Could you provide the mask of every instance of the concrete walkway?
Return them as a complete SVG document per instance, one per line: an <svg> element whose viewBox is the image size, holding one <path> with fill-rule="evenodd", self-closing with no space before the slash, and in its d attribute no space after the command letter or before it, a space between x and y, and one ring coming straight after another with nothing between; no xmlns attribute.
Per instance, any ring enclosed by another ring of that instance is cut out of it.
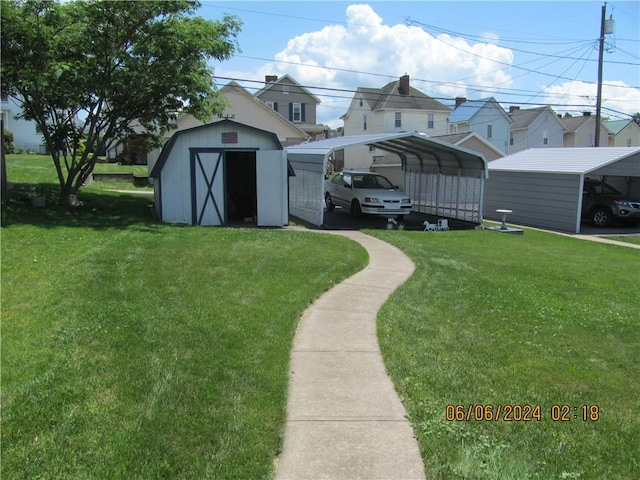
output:
<svg viewBox="0 0 640 480"><path fill-rule="evenodd" d="M291 361L284 449L277 466L276 480L328 479L425 479L420 453L405 411L386 372L377 341L376 328L377 312L391 293L411 275L415 266L400 250L384 242L359 232L332 232L348 237L362 244L369 253L370 261L367 267L324 294L303 315L295 337Z"/></svg>

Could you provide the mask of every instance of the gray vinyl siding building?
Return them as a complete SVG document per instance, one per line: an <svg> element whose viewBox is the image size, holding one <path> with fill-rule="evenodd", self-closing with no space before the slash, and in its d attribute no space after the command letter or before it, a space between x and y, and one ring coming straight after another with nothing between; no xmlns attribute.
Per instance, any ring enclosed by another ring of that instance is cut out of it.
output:
<svg viewBox="0 0 640 480"><path fill-rule="evenodd" d="M514 211L507 217L510 223L566 232L579 233L581 229L583 182L585 178L594 178L603 179L623 192L632 194L640 188L640 148L564 148L530 149L488 163L489 176L485 182L483 213L484 219L499 220L502 216L495 210L508 209Z"/></svg>

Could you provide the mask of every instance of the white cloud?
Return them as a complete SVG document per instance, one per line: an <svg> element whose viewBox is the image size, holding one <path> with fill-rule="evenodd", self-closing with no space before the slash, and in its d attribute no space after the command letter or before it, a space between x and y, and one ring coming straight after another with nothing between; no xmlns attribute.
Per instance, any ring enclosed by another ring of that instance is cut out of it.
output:
<svg viewBox="0 0 640 480"><path fill-rule="evenodd" d="M487 33L488 43L470 43L463 39L451 37L445 34L435 37L419 27L400 24L387 26L371 5L349 5L346 10L346 25L332 25L290 39L284 49L275 56L275 62L267 64L257 72L263 79L265 74L288 74L304 85L313 85L341 89L354 90L358 87L380 87L404 74L409 74L414 87L431 96L449 98L466 95L471 86L470 97L493 96L489 89L483 92L483 87L509 88L513 83L508 68L514 60L513 51L493 44L497 38ZM343 124L338 119L347 109L353 94L348 92L334 93L323 91L316 91L323 101L318 110L318 121L335 127Z"/></svg>
<svg viewBox="0 0 640 480"><path fill-rule="evenodd" d="M573 114L582 111L588 111L595 112L597 99L597 85L580 81L572 81L549 87L544 89L545 98L544 103L559 105L568 105L554 107L555 112L563 114L568 111ZM630 115L640 111L640 90L632 88L620 81L604 81L602 89L602 116L621 118L620 114L615 112L622 112Z"/></svg>

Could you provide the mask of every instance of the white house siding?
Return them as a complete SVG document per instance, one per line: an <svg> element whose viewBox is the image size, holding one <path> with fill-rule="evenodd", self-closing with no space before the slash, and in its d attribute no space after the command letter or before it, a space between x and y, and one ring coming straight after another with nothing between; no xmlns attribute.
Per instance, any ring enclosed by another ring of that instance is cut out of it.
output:
<svg viewBox="0 0 640 480"><path fill-rule="evenodd" d="M502 152L507 152L509 144L509 131L510 121L502 114L497 114L495 105L492 103L488 103L479 110L473 118L470 130L473 131L485 139L495 147ZM492 125L492 138L488 137L487 132L489 123Z"/></svg>
<svg viewBox="0 0 640 480"><path fill-rule="evenodd" d="M514 140L514 144L508 146L508 153L511 154L531 148L558 148L563 147L563 129L557 118L553 118L554 114L551 112L544 112L535 119L527 128L515 130L512 130ZM548 134L547 144L543 143L545 130Z"/></svg>
<svg viewBox="0 0 640 480"><path fill-rule="evenodd" d="M35 121L14 118L22 111L13 98L8 97L0 102L0 113L4 124L4 128L13 132L13 142L15 150L33 151L39 153L45 153L46 149L43 145L44 141L43 136L37 132Z"/></svg>
<svg viewBox="0 0 640 480"><path fill-rule="evenodd" d="M614 138L613 146L618 147L629 147L640 146L640 126L633 122L629 122Z"/></svg>
<svg viewBox="0 0 640 480"><path fill-rule="evenodd" d="M575 130L575 132L569 132L565 134L562 146L567 148L578 147L594 147L595 129L595 117L591 117L591 118ZM604 147L608 146L608 131L605 127L601 125L600 132L600 139L599 146Z"/></svg>
<svg viewBox="0 0 640 480"><path fill-rule="evenodd" d="M345 120L344 135L359 135L383 133L420 132L433 136L448 134L448 119L450 112L419 110L401 110L387 109L372 111L367 109L365 105L354 109ZM344 169L369 170L376 156L383 156L386 152L379 149L370 150L368 146L354 146L344 150ZM402 113L400 128L395 126L395 115L397 111ZM431 112L434 116L434 128L428 128L428 116ZM364 129L364 115L367 115L367 130Z"/></svg>
<svg viewBox="0 0 640 480"><path fill-rule="evenodd" d="M518 172L507 172L490 170L489 178L485 182L483 215L486 219L501 220L501 214L497 213L496 209L508 209L513 211L507 218L508 223L518 224L569 232L575 232L580 226L576 224L578 217L578 210L581 200L579 196L580 188L580 174L562 174Z"/></svg>

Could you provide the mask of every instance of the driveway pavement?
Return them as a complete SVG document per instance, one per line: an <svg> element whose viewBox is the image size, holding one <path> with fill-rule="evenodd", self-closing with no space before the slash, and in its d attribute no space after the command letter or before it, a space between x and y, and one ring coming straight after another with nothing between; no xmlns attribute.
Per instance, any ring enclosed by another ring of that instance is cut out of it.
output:
<svg viewBox="0 0 640 480"><path fill-rule="evenodd" d="M331 479L425 479L421 455L405 411L386 372L377 341L376 328L377 312L391 293L411 275L415 266L400 250L384 242L356 231L329 232L345 236L358 242L367 249L370 259L367 267L325 293L303 315L294 340L291 362L284 448L276 469L276 480Z"/></svg>

